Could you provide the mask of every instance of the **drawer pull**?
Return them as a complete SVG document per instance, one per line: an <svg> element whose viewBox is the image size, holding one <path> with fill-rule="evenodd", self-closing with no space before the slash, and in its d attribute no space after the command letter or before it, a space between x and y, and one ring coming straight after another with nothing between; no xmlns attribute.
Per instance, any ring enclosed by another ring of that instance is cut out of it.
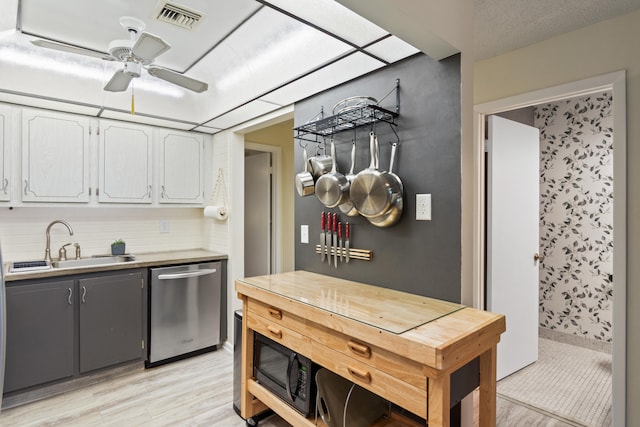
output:
<svg viewBox="0 0 640 427"><path fill-rule="evenodd" d="M353 376L361 380L362 381L369 383L371 382L371 376L369 372L358 369L351 366L347 367L349 373Z"/></svg>
<svg viewBox="0 0 640 427"><path fill-rule="evenodd" d="M270 316L279 320L283 319L282 318L282 311L278 309L273 308L269 307L268 310Z"/></svg>
<svg viewBox="0 0 640 427"><path fill-rule="evenodd" d="M366 358L370 358L371 356L371 351L369 347L365 345L360 344L356 342L349 340L347 344L350 350L354 353L358 355Z"/></svg>
<svg viewBox="0 0 640 427"><path fill-rule="evenodd" d="M282 331L279 329L272 326L267 326L267 328L272 335L278 338L282 338Z"/></svg>

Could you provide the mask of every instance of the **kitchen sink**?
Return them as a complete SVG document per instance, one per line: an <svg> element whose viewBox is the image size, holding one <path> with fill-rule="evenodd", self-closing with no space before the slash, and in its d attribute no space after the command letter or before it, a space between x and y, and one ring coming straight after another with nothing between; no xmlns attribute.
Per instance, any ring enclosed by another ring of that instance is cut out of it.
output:
<svg viewBox="0 0 640 427"><path fill-rule="evenodd" d="M88 267L112 264L117 264L134 261L136 256L130 255L119 255L115 256L105 255L103 256L95 256L88 258L74 259L54 261L50 264L54 268Z"/></svg>

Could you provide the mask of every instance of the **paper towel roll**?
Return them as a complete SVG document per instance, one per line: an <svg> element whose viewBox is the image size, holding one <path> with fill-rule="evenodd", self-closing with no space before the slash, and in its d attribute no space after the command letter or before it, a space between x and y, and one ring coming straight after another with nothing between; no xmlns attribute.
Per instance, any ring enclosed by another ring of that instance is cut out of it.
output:
<svg viewBox="0 0 640 427"><path fill-rule="evenodd" d="M207 217L214 218L219 220L223 220L227 219L228 215L228 211L226 207L222 206L206 206L204 209L204 216Z"/></svg>

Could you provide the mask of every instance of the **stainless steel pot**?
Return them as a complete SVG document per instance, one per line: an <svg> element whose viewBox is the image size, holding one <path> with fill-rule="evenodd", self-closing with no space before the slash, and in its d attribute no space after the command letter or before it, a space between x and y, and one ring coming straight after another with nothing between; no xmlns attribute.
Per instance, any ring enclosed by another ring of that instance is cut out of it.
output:
<svg viewBox="0 0 640 427"><path fill-rule="evenodd" d="M390 186L397 186L400 190L394 202L388 211L383 215L371 218L368 218L369 222L378 227L388 227L398 222L403 212L403 185L401 180L393 171L393 169L398 143L394 142L392 145L389 172L385 173L385 178L390 181Z"/></svg>
<svg viewBox="0 0 640 427"><path fill-rule="evenodd" d="M354 206L349 195L345 202L339 205L340 211L348 216L355 216L360 215L358 211ZM355 160L356 148L356 144L355 139L352 143L351 158L351 164L349 173L346 176L348 183L349 181L349 187L356 175L354 174Z"/></svg>
<svg viewBox="0 0 640 427"><path fill-rule="evenodd" d="M317 151L315 156L309 158L308 162L311 170L310 171L316 181L323 175L331 171L333 163L332 157L325 154L320 155Z"/></svg>
<svg viewBox="0 0 640 427"><path fill-rule="evenodd" d="M337 170L337 164L335 146L333 139L331 141L331 147L332 167L331 172L324 174L317 179L315 186L315 193L318 198L326 207L331 208L336 207L349 198L349 183L346 177Z"/></svg>
<svg viewBox="0 0 640 427"><path fill-rule="evenodd" d="M358 173L351 184L350 189L350 197L353 204L360 214L368 218L373 218L383 215L388 212L399 196L401 197L402 190L397 183L385 177L386 173L378 170L378 153L377 138L373 132L370 132L370 141L371 163L368 168Z"/></svg>
<svg viewBox="0 0 640 427"><path fill-rule="evenodd" d="M304 171L296 174L295 179L295 185L298 195L302 197L308 196L314 193L314 179L312 175L308 170L308 161L307 156L306 145L303 149L304 167Z"/></svg>

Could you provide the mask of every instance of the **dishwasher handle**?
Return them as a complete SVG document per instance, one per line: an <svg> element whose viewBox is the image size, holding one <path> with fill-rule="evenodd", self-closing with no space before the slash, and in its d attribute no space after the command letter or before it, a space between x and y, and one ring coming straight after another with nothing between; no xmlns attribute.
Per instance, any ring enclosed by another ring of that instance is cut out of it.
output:
<svg viewBox="0 0 640 427"><path fill-rule="evenodd" d="M200 269L202 270L190 271L182 273L166 274L162 274L158 275L158 280L166 280L179 279L197 277L215 273L218 269Z"/></svg>

